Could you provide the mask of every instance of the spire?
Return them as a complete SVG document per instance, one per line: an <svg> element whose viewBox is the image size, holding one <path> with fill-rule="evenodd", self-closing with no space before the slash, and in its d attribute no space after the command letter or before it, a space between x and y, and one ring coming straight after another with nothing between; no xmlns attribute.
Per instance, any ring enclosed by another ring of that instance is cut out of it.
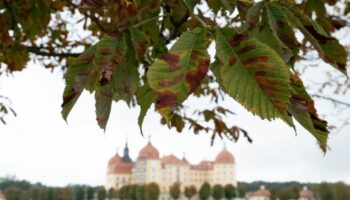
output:
<svg viewBox="0 0 350 200"><path fill-rule="evenodd" d="M122 160L125 162L131 162L131 157L130 159L129 153L128 142L126 141L124 149L124 152Z"/></svg>
<svg viewBox="0 0 350 200"><path fill-rule="evenodd" d="M223 145L223 149L224 151L227 150L226 146L226 142L224 140Z"/></svg>
<svg viewBox="0 0 350 200"><path fill-rule="evenodd" d="M151 144L151 135L149 135L148 138L148 144Z"/></svg>
<svg viewBox="0 0 350 200"><path fill-rule="evenodd" d="M119 152L118 154L119 151L119 148L117 146L116 151L116 156L119 156Z"/></svg>

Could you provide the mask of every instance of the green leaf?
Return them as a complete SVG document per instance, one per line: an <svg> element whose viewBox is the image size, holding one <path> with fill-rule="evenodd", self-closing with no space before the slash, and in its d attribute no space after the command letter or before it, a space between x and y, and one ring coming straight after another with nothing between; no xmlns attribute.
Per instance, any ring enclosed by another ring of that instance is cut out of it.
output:
<svg viewBox="0 0 350 200"><path fill-rule="evenodd" d="M202 28L196 28L182 34L175 44L172 47L169 52L165 54L152 65L149 68L147 76L150 87L156 92L156 108L168 121L173 110L191 94L200 84L202 80L206 76L210 63L209 56L207 52L207 44L206 31Z"/></svg>
<svg viewBox="0 0 350 200"><path fill-rule="evenodd" d="M136 56L139 61L143 60L145 56L146 50L149 44L149 41L146 34L143 32L135 28L130 28L130 34L131 40L135 50Z"/></svg>
<svg viewBox="0 0 350 200"><path fill-rule="evenodd" d="M267 44L273 49L288 63L293 66L294 62L298 56L300 45L295 37L295 33L290 24L287 17L284 12L283 7L279 6L274 3L265 2L261 2L256 4L250 8L247 14L247 23L245 29L250 31L254 37L258 39L262 42Z"/></svg>
<svg viewBox="0 0 350 200"><path fill-rule="evenodd" d="M126 35L126 39L127 49L123 59L121 63L119 63L113 72L113 89L114 91L113 98L115 101L124 100L129 106L131 102L132 104L132 99L136 92L139 86L139 81L138 62L135 56L136 55L135 50L131 41L131 37L128 35Z"/></svg>
<svg viewBox="0 0 350 200"><path fill-rule="evenodd" d="M94 65L97 67L99 76L96 90L95 95L96 105L95 103L96 113L96 118L100 127L104 129L106 128L106 124L108 120L110 114L111 108L114 92L114 83L120 69L120 63L124 61L125 54L127 46L126 44L125 35L123 35L117 38L107 36L105 37L97 43L97 50L96 55L94 61Z"/></svg>
<svg viewBox="0 0 350 200"><path fill-rule="evenodd" d="M62 112L61 110L62 117L66 120L71 110L75 104L77 100L88 83L90 79L94 66L92 63L92 61L95 55L96 47L95 45L85 50L83 54L76 58L70 58L68 61L68 69L65 75L65 82L66 84L63 95Z"/></svg>
<svg viewBox="0 0 350 200"><path fill-rule="evenodd" d="M124 100L129 104L132 100L132 96L135 94L139 84L138 63L135 56L135 52L129 35L124 34L118 37L113 37L107 36L103 38L95 45L86 50L84 53L77 58L70 58L68 70L65 77L66 79L66 86L63 97L64 101L62 105L62 115L65 120L69 113L82 92L84 88L95 93L96 105L96 116L99 126L104 129L108 120L111 108L112 100Z"/></svg>
<svg viewBox="0 0 350 200"><path fill-rule="evenodd" d="M221 70L221 74L223 79L223 83L227 93L235 99L251 112L258 115L263 119L269 119L282 118L287 124L292 125L291 119L287 115L287 105L289 101L291 90L289 83L289 75L288 68L279 55L267 45L254 38L250 38L246 32L241 34L238 33L232 28L217 29L216 42L217 56L224 64Z"/></svg>
<svg viewBox="0 0 350 200"><path fill-rule="evenodd" d="M113 88L111 84L109 84L103 86L95 92L95 99L96 119L100 127L105 130L107 121L108 121L111 109L113 97Z"/></svg>
<svg viewBox="0 0 350 200"><path fill-rule="evenodd" d="M274 50L275 48L279 54L284 58L284 60L288 61L293 57L297 57L297 55L299 51L299 46L300 46L296 38L295 37L295 33L291 27L291 26L288 21L288 19L285 15L282 8L278 6L273 3L267 3L263 5L265 5L266 13L268 20L268 24L271 31L271 33L276 42L276 46L274 46Z"/></svg>
<svg viewBox="0 0 350 200"><path fill-rule="evenodd" d="M124 35L119 38L116 38L107 36L100 40L97 44L97 50L96 55L94 61L95 66L99 69L99 76L100 74L99 82L102 86L110 83L111 81L113 72L117 65L123 61L125 54L127 46L126 45L125 37Z"/></svg>
<svg viewBox="0 0 350 200"><path fill-rule="evenodd" d="M291 102L288 108L288 110L298 122L316 138L322 150L326 153L327 147L327 142L329 131L327 126L327 122L319 118L317 112L315 108L313 99L309 95L306 90L300 78L295 74L291 74L291 84L294 90L292 94Z"/></svg>
<svg viewBox="0 0 350 200"><path fill-rule="evenodd" d="M231 14L235 9L235 7L236 1L228 0L206 0L208 5L216 15L219 11L224 12L229 11Z"/></svg>
<svg viewBox="0 0 350 200"><path fill-rule="evenodd" d="M155 96L154 92L149 86L148 82L146 82L138 91L136 96L137 102L140 107L140 113L138 119L138 123L140 130L141 134L143 135L142 127L143 121L147 113L147 112L154 101L155 100Z"/></svg>
<svg viewBox="0 0 350 200"><path fill-rule="evenodd" d="M285 12L289 18L291 23L301 31L305 37L315 48L318 52L321 58L327 63L328 63L341 72L346 75L346 69L347 59L348 55L344 47L340 44L338 40L328 35L323 29L323 28L313 21L307 16L303 14L298 10L294 9L290 10L288 8L284 8Z"/></svg>

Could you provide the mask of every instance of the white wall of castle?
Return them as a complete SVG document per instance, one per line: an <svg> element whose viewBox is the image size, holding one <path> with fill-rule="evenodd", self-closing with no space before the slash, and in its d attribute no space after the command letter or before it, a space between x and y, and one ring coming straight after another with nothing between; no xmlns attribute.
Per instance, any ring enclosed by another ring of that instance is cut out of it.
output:
<svg viewBox="0 0 350 200"><path fill-rule="evenodd" d="M186 186L194 185L198 190L205 181L212 185L219 184L223 185L230 184L237 186L235 164L227 164L213 163L213 169L207 170L191 169L190 165L186 164L163 164L163 167L160 159L138 159L135 163L131 174L110 174L107 176L106 189L115 188L119 188L124 185L133 184L145 184L155 182L159 185L162 192L168 191L171 185L177 182L179 182L182 188L182 190Z"/></svg>

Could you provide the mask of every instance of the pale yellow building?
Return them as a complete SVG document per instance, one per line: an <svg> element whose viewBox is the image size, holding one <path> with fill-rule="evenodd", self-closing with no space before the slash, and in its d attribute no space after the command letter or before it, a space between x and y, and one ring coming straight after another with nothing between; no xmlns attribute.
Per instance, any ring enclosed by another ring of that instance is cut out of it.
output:
<svg viewBox="0 0 350 200"><path fill-rule="evenodd" d="M225 185L230 184L237 186L235 164L235 160L232 154L224 148L216 157L215 161L203 161L196 165L190 164L185 158L180 159L173 155L165 156L161 158L159 155L159 151L149 142L139 153L139 155L136 161L132 161L129 156L129 150L127 144L124 149L124 153L121 157L117 154L111 158L108 164L108 170L107 181L105 186L107 190L111 188L115 188L117 189L124 185L133 184L145 184L155 182L160 186L161 192L167 192L172 184L176 183L180 183L181 187L193 185L197 187L197 190L205 181L212 185L217 184Z"/></svg>
<svg viewBox="0 0 350 200"><path fill-rule="evenodd" d="M0 200L7 200L5 198L5 194L0 191Z"/></svg>
<svg viewBox="0 0 350 200"><path fill-rule="evenodd" d="M248 195L248 200L270 200L271 192L264 187L266 186L261 186L258 190L249 194Z"/></svg>
<svg viewBox="0 0 350 200"><path fill-rule="evenodd" d="M299 193L299 199L297 200L315 200L315 197L312 191L308 190L308 189L305 185L302 190Z"/></svg>

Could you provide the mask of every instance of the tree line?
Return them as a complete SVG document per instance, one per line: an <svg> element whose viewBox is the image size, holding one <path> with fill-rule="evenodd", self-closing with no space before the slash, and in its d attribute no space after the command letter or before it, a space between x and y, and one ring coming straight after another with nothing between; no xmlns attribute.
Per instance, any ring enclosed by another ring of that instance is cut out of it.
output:
<svg viewBox="0 0 350 200"><path fill-rule="evenodd" d="M0 181L0 190L5 194L6 200L90 200L94 199L101 200L111 199L130 200L154 200L159 198L161 191L159 185L155 183L151 183L143 185L139 185L135 184L122 186L122 188L105 190L104 186L72 185L68 185L64 187L51 187L38 183L33 184L24 180L18 180L11 178L2 178ZM170 198L176 200L183 196L189 200L198 195L199 199L203 200L207 200L211 197L216 200L224 199L232 199L236 197L245 197L248 192L256 191L262 184L271 191L271 200L280 199L280 200L297 199L299 196L299 192L303 186L307 186L314 194L317 200L343 200L350 199L350 186L342 182L332 183L310 183L304 184L297 182L276 182L272 183L268 182L258 181L253 183L239 182L237 188L230 184L226 185L211 185L207 183L203 183L198 189L194 186L181 187L180 183L175 183L168 188Z"/></svg>

